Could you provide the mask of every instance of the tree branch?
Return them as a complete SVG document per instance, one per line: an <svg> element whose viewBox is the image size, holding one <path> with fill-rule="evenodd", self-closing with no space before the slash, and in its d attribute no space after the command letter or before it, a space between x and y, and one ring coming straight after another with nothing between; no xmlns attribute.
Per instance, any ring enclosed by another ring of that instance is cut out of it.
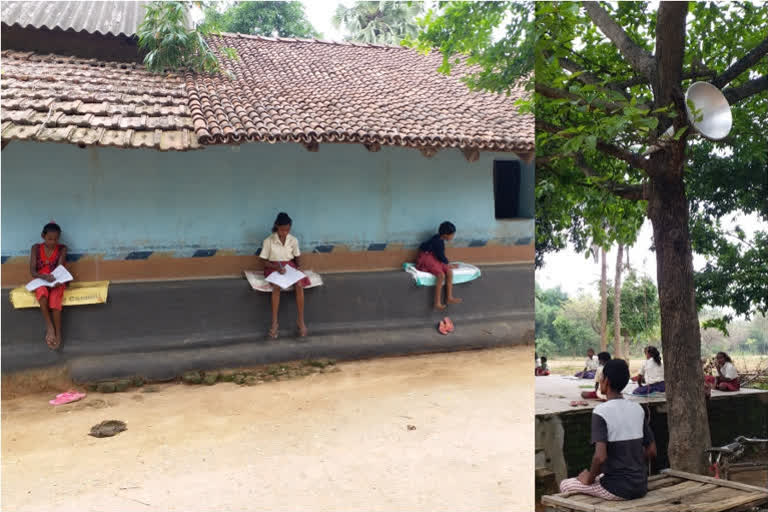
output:
<svg viewBox="0 0 768 512"><path fill-rule="evenodd" d="M535 91L545 97L555 99L566 99L570 101L575 101L582 105L591 105L606 111L620 111L624 108L622 105L612 102L597 99L590 102L587 101L579 95L561 89L557 89L546 85L540 82L536 82L535 87Z"/></svg>
<svg viewBox="0 0 768 512"><path fill-rule="evenodd" d="M683 59L685 48L685 22L688 10L688 2L661 2L658 10L656 32L656 73L651 83L654 91L655 106L660 107L675 102L678 108L684 107L683 96L681 87Z"/></svg>
<svg viewBox="0 0 768 512"><path fill-rule="evenodd" d="M629 200L647 200L646 189L644 185L640 184L621 184L611 181L604 181L602 182L595 182L596 185L618 197ZM577 155L575 159L577 166L586 177L599 177L591 167L587 165L582 155Z"/></svg>
<svg viewBox="0 0 768 512"><path fill-rule="evenodd" d="M721 89L741 74L750 68L768 53L768 36L763 41L740 59L738 60L722 73L713 79L711 84Z"/></svg>
<svg viewBox="0 0 768 512"><path fill-rule="evenodd" d="M737 87L730 87L722 92L723 93L731 106L735 105L743 100L768 89L768 75L766 75L761 77L748 81Z"/></svg>
<svg viewBox="0 0 768 512"><path fill-rule="evenodd" d="M603 33L614 44L630 65L636 72L646 77L650 80L653 74L655 66L654 60L651 54L636 44L616 21L612 19L608 13L595 1L586 1L582 3L587 13L594 23Z"/></svg>
<svg viewBox="0 0 768 512"><path fill-rule="evenodd" d="M651 172L649 162L640 155L611 144L600 141L597 141L596 148L602 152L608 155L623 161L635 168L642 170L649 174ZM550 133L559 134L563 129L543 121L536 120L534 128L538 131L545 131ZM575 135L570 134L561 134L562 137L570 138Z"/></svg>

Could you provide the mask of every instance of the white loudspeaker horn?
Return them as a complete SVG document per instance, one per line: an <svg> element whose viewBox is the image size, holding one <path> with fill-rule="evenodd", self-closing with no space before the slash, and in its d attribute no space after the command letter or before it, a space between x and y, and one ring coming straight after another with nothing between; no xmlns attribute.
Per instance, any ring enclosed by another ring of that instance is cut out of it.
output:
<svg viewBox="0 0 768 512"><path fill-rule="evenodd" d="M689 122L692 126L693 132L713 141L722 140L727 136L732 127L732 113L726 98L718 88L707 82L696 82L689 87L685 95L686 109ZM659 139L671 139L674 134L674 129L671 125ZM659 146L653 145L643 155L647 156L661 149ZM691 111L691 103L693 108L697 112Z"/></svg>
<svg viewBox="0 0 768 512"><path fill-rule="evenodd" d="M696 131L705 138L716 141L725 138L732 128L732 113L727 100L721 91L716 87L706 82L696 82L689 87L685 96L688 119ZM690 103L697 111L700 119L696 120L695 113L691 111Z"/></svg>

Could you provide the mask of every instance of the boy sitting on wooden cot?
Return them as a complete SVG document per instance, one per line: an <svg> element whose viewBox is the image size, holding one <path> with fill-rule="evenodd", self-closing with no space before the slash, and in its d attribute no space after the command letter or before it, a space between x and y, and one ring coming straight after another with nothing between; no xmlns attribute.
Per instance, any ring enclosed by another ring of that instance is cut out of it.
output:
<svg viewBox="0 0 768 512"><path fill-rule="evenodd" d="M624 399L622 393L630 379L628 364L622 359L614 359L607 362L603 368L600 390L602 394L606 395L607 401L594 408L592 415L591 439L595 447L591 468L580 473L578 477L563 480L559 486L562 493L580 493L598 497L607 500L631 500L643 497L647 492L647 460L656 456L656 445L643 408L638 403Z"/></svg>

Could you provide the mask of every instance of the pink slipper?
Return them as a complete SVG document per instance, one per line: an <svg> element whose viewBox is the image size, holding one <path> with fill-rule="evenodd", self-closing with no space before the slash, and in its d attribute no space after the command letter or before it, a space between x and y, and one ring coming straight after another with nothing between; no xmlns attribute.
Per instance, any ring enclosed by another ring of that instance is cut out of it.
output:
<svg viewBox="0 0 768 512"><path fill-rule="evenodd" d="M450 318L446 316L443 320L443 321L445 324L446 328L449 333L454 331L454 325L450 319Z"/></svg>
<svg viewBox="0 0 768 512"><path fill-rule="evenodd" d="M441 320L438 326L438 332L443 335L448 335L450 331L449 331L447 326L444 320Z"/></svg>
<svg viewBox="0 0 768 512"><path fill-rule="evenodd" d="M58 394L55 399L49 401L49 404L54 405L61 405L66 404L80 400L86 396L86 393L82 393L74 391L69 391L67 392Z"/></svg>

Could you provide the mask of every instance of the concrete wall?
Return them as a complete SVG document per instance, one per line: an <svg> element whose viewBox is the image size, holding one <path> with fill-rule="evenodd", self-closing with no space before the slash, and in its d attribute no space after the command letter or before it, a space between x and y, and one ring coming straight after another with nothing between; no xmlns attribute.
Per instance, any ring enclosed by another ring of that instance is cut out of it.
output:
<svg viewBox="0 0 768 512"><path fill-rule="evenodd" d="M295 296L284 292L280 307L280 340L265 340L270 324L270 294L253 291L244 279L213 279L196 281L117 284L110 286L107 304L64 308L63 317L63 345L61 351L50 351L44 343L44 325L38 309L13 310L6 290L0 296L2 355L2 373L61 364L71 365L72 376L82 380L138 375L154 378L172 377L185 370L233 366L316 357L347 359L533 343L533 294L513 291L534 289L532 264L484 267L482 278L456 286L456 294L465 300L444 313L432 311L433 288L417 287L404 272L345 273L326 276L324 286L306 290L306 321L311 335L304 339L295 339ZM449 337L438 334L435 325L448 313L457 327Z"/></svg>
<svg viewBox="0 0 768 512"><path fill-rule="evenodd" d="M2 258L27 255L30 245L39 240L40 227L53 218L64 228L63 240L75 254L97 254L106 259L124 259L128 254L143 251L171 251L175 257L189 257L201 250L225 250L237 254L253 254L267 235L277 211L286 210L294 219L294 231L306 252L329 246L362 251L374 244L413 246L433 232L442 220L451 219L458 227L456 246L485 245L489 240L501 245L529 245L533 239L533 219L495 220L493 201L493 159L516 159L512 153L482 153L478 162L468 163L459 150L443 150L431 159L412 149L386 148L372 154L361 145L324 144L316 154L294 144L247 144L238 148L216 147L184 153L88 147L84 150L72 145L14 142L2 151ZM524 164L521 210L533 217L533 166Z"/></svg>

